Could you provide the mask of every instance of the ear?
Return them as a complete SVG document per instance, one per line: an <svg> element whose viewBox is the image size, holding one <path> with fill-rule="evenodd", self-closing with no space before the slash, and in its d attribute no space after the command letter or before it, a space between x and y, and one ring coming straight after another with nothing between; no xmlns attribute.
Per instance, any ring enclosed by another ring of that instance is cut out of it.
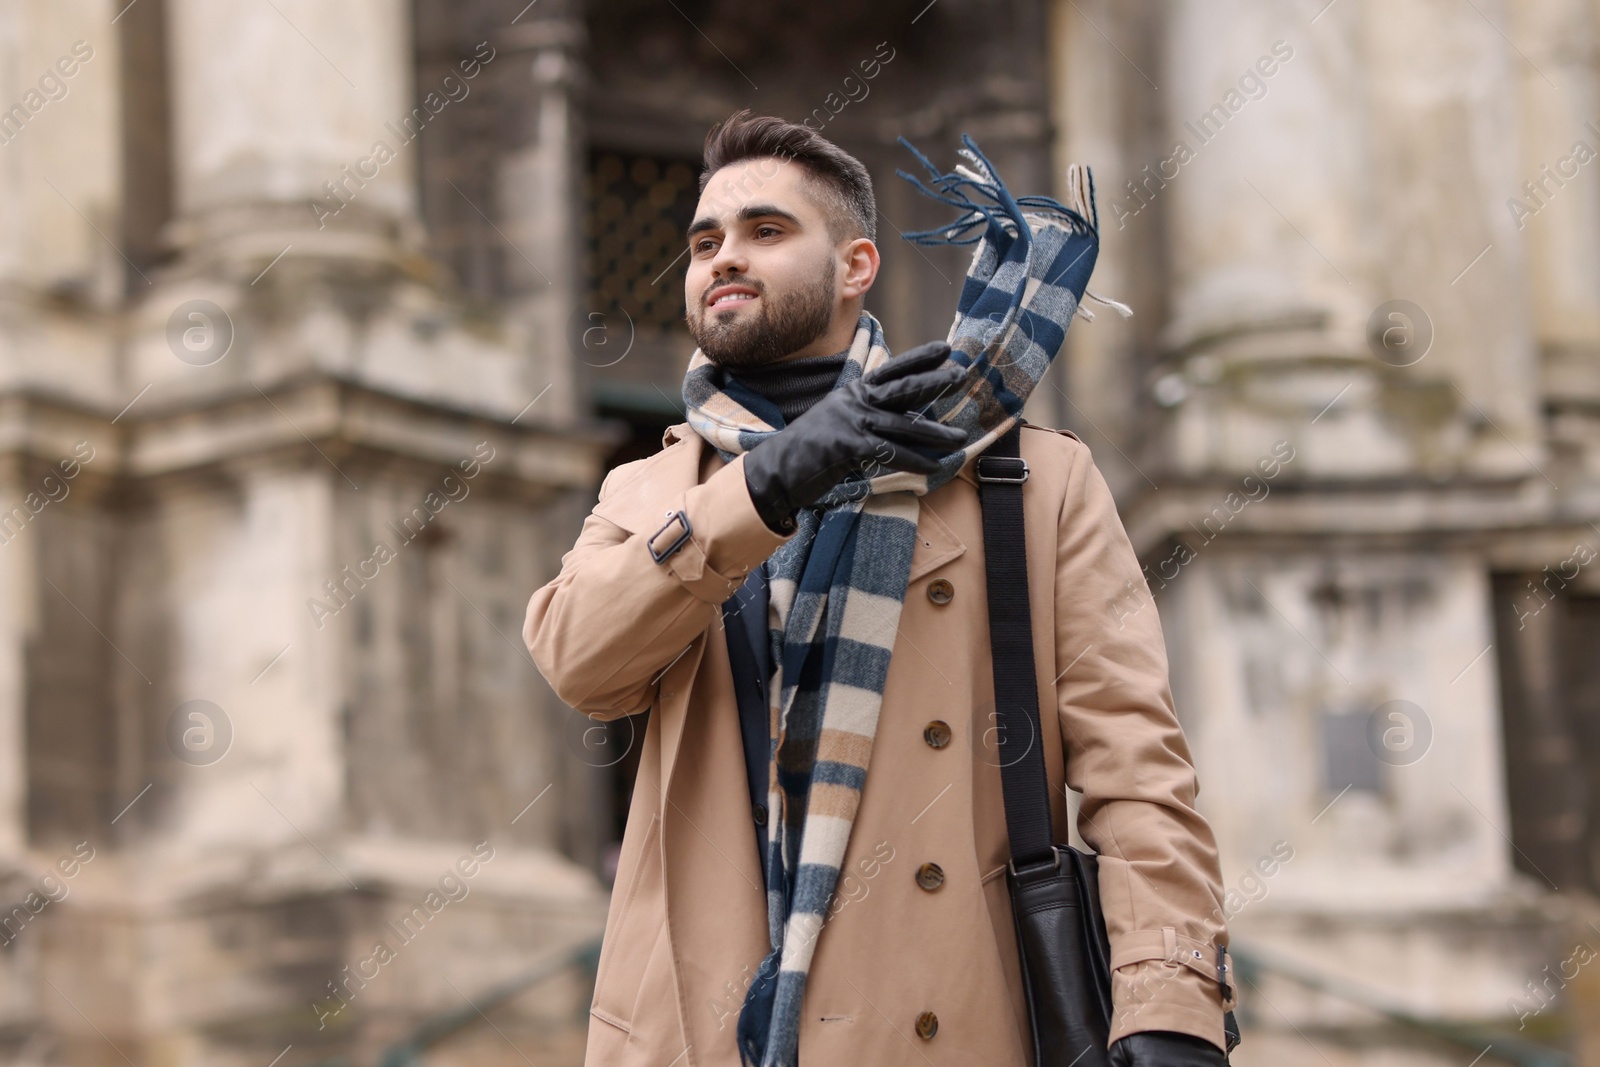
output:
<svg viewBox="0 0 1600 1067"><path fill-rule="evenodd" d="M848 300L863 296L873 285L880 266L880 257L875 245L870 239L863 237L846 242L840 249L843 266L840 295L841 299Z"/></svg>

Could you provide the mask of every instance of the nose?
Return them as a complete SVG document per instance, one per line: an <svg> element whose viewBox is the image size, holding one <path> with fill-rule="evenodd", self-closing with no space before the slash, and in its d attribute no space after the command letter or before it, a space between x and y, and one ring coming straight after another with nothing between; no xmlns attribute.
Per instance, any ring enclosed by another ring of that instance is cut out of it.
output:
<svg viewBox="0 0 1600 1067"><path fill-rule="evenodd" d="M720 244L711 264L712 279L720 281L730 275L742 274L748 272L748 260L738 239L728 238Z"/></svg>

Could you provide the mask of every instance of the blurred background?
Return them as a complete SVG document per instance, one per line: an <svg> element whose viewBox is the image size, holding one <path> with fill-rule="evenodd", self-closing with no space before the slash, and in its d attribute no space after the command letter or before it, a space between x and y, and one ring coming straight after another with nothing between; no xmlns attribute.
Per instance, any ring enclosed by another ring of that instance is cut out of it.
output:
<svg viewBox="0 0 1600 1067"><path fill-rule="evenodd" d="M901 134L947 169L970 132L1015 192L1058 194L1069 161L1093 168L1102 236L1093 290L1132 306L1131 319L1093 303L1025 414L1081 434L1118 495L1167 632L1174 690L1221 849L1246 1036L1241 1065L1600 1065L1600 5L1590 0L883 0L870 4L654 0L0 0L0 906L0 1063L34 1065L579 1064L588 999L643 718L596 727L555 700L518 636L528 596L556 573L608 468L653 452L683 411L683 246L707 127L742 106L808 123L865 161L877 181L883 271L868 301L897 351L947 333L968 252L911 246L896 235L950 218L893 174L917 169ZM1113 612L1149 608L1136 589Z"/></svg>

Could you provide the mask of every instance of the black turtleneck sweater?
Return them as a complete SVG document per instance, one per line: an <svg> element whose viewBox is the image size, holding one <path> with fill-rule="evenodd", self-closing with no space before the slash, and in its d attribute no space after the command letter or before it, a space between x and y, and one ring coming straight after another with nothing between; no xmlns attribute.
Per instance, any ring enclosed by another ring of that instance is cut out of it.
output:
<svg viewBox="0 0 1600 1067"><path fill-rule="evenodd" d="M808 357L731 370L727 373L744 385L775 403L782 413L786 426L832 389L848 356L848 349L832 355Z"/></svg>
<svg viewBox="0 0 1600 1067"><path fill-rule="evenodd" d="M733 671L753 818L757 824L758 858L765 835L769 736L770 732L767 692L772 671L767 622L767 573L764 565L752 568L740 589L722 605L730 659ZM780 409L786 427L832 389L849 354L847 350L832 355L802 358L730 371L730 376L771 401Z"/></svg>

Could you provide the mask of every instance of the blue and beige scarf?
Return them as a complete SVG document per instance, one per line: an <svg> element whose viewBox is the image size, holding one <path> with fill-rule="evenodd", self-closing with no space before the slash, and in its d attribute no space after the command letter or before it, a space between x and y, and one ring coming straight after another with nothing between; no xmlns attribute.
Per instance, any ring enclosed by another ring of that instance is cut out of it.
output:
<svg viewBox="0 0 1600 1067"><path fill-rule="evenodd" d="M1046 197L1013 197L971 138L964 135L966 165L946 175L901 137L929 173L932 187L902 171L897 173L924 193L964 212L949 225L904 236L920 244L977 244L948 338L952 359L968 371L963 384L925 407L926 416L965 429L968 442L930 475L884 469L854 471L797 517L798 531L765 562L770 584L768 627L775 673L770 688L769 812L764 852L770 948L746 994L736 1030L741 1057L750 1067L795 1067L805 981L841 868L869 764L881 701L908 580L921 497L939 487L1016 423L1026 400L1058 353L1075 313L1093 318L1080 304L1099 249L1091 173L1082 166L1069 167L1067 205ZM689 423L729 462L783 429L777 406L732 378L697 349L689 362L683 388ZM844 386L892 359L877 318L864 311L835 388Z"/></svg>

